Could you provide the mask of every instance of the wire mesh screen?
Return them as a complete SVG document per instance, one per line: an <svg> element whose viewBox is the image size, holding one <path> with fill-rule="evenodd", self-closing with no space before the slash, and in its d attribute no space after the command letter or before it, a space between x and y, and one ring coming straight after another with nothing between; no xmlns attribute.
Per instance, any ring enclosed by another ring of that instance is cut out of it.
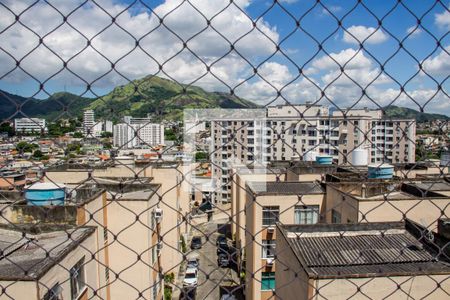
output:
<svg viewBox="0 0 450 300"><path fill-rule="evenodd" d="M0 299L434 299L447 299L450 295L450 181L449 86L450 14L448 1L228 0L154 0L0 0Z"/></svg>

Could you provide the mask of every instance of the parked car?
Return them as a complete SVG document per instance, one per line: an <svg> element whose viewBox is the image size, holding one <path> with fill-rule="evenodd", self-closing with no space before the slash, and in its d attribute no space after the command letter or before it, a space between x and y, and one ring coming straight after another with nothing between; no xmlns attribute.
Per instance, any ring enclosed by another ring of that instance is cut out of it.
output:
<svg viewBox="0 0 450 300"><path fill-rule="evenodd" d="M201 237L197 236L195 236L192 238L191 245L191 249L198 249L202 248L202 241Z"/></svg>
<svg viewBox="0 0 450 300"><path fill-rule="evenodd" d="M222 267L226 267L229 266L230 262L230 259L228 254L223 253L219 253L218 256L217 260L218 266Z"/></svg>
<svg viewBox="0 0 450 300"><path fill-rule="evenodd" d="M199 264L199 259L197 258L187 258L187 268L198 268Z"/></svg>
<svg viewBox="0 0 450 300"><path fill-rule="evenodd" d="M228 244L219 244L217 247L217 254L219 255L221 253L228 254L229 252L229 248Z"/></svg>
<svg viewBox="0 0 450 300"><path fill-rule="evenodd" d="M196 268L188 268L185 273L185 276L183 282L183 287L196 287L198 283L198 272Z"/></svg>
<svg viewBox="0 0 450 300"><path fill-rule="evenodd" d="M220 244L227 244L227 239L225 235L219 235L216 241L216 246L218 246Z"/></svg>
<svg viewBox="0 0 450 300"><path fill-rule="evenodd" d="M234 295L230 294L223 294L220 299L221 300L237 300L237 299Z"/></svg>

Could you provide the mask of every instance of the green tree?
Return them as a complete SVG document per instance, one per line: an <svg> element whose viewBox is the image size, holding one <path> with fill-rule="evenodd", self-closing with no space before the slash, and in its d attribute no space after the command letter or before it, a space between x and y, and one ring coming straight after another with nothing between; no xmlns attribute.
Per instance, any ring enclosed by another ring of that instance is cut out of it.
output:
<svg viewBox="0 0 450 300"><path fill-rule="evenodd" d="M113 136L114 135L110 132L102 132L101 134L101 138L109 138Z"/></svg>
<svg viewBox="0 0 450 300"><path fill-rule="evenodd" d="M9 137L13 136L14 134L14 130L12 126L8 123L4 123L0 124L0 133L7 133Z"/></svg>
<svg viewBox="0 0 450 300"><path fill-rule="evenodd" d="M73 135L74 138L82 138L83 136L84 135L80 132L75 132Z"/></svg>
<svg viewBox="0 0 450 300"><path fill-rule="evenodd" d="M202 151L199 151L195 153L195 160L206 160L208 159L208 155L207 153Z"/></svg>
<svg viewBox="0 0 450 300"><path fill-rule="evenodd" d="M16 144L16 146L17 151L21 152L19 153L34 152L32 151L39 146L35 144L31 144L24 141L22 141Z"/></svg>
<svg viewBox="0 0 450 300"><path fill-rule="evenodd" d="M164 131L164 136L165 140L174 141L177 139L176 132L171 128L166 128Z"/></svg>
<svg viewBox="0 0 450 300"><path fill-rule="evenodd" d="M43 154L41 150L38 149L34 151L32 157L33 155L33 158L37 159L41 159L43 156Z"/></svg>

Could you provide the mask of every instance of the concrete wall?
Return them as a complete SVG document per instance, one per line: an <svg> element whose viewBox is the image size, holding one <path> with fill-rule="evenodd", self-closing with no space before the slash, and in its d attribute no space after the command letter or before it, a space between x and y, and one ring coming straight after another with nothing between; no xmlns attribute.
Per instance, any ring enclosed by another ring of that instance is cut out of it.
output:
<svg viewBox="0 0 450 300"><path fill-rule="evenodd" d="M332 218L332 210L334 209L341 214L341 223L378 222L390 222L401 221L407 218L427 227L431 230L436 230L437 226L437 220L440 218L448 218L450 214L449 198L417 198L395 199L384 200L383 198L379 199L359 199L352 195L348 195L342 191L327 184L326 207L326 222L331 224ZM404 198L406 194L401 194Z"/></svg>
<svg viewBox="0 0 450 300"><path fill-rule="evenodd" d="M277 247L277 264L279 269L283 270L276 273L276 294L279 299L293 299L304 300L308 299L308 290L312 288L309 284L309 279L305 271L298 260L287 241L278 228L276 233L277 237L276 241Z"/></svg>
<svg viewBox="0 0 450 300"><path fill-rule="evenodd" d="M145 170L145 176L153 177L153 182L161 184L161 188L158 194L158 206L163 209L163 217L161 225L161 234L165 246L163 250L163 255L161 255L161 262L164 272L174 272L175 275L178 274L179 266L183 260L181 250L179 246L180 235L188 232L190 227L188 222L182 220L187 216L190 211L189 204L190 204L189 191L184 189L182 185L182 174L178 168L162 167L161 168L152 166Z"/></svg>
<svg viewBox="0 0 450 300"><path fill-rule="evenodd" d="M152 299L152 287L155 283L152 270L149 266L153 265L151 261L151 251L153 244L151 225L152 209L157 202L156 198L151 201L120 201L118 200L108 201L108 240L109 262L110 270L109 274L110 280L110 289L113 299L138 299L140 291L143 299ZM138 214L140 222L135 218ZM120 274L116 281L116 274Z"/></svg>
<svg viewBox="0 0 450 300"><path fill-rule="evenodd" d="M6 293L0 293L0 300L23 299L36 300L40 300L38 293L37 285L35 281L0 281L0 288L6 288Z"/></svg>
<svg viewBox="0 0 450 300"><path fill-rule="evenodd" d="M432 275L428 276L397 276L387 277L365 278L329 279L318 280L315 284L320 293L318 296L315 292L309 299L336 299L336 300L353 298L356 299L421 299L436 299L434 300L448 299L448 293L450 289L450 282L447 275ZM440 282L442 288L437 288L437 282ZM361 290L359 294L357 290L359 286ZM398 283L402 289L397 288ZM296 288L293 284L291 288Z"/></svg>
<svg viewBox="0 0 450 300"><path fill-rule="evenodd" d="M261 292L261 272L265 271L276 272L276 263L272 267L266 266L266 259L261 258L262 250L261 248L262 240L277 239L276 233L268 233L266 228L262 226L262 206L279 206L280 215L279 216L279 222L285 224L290 224L294 223L294 209L296 205L319 205L319 210L322 216L325 199L325 194L303 195L300 202L297 195L274 195L258 196L254 200L252 195L248 193L246 204L246 240L251 242L245 244L246 266L246 298L255 300L266 299L272 296L272 292ZM251 240L254 236L254 241ZM254 273L254 278L251 277Z"/></svg>
<svg viewBox="0 0 450 300"><path fill-rule="evenodd" d="M46 292L57 283L61 284L63 299L71 299L70 275L69 270L79 261L84 257L84 263L87 297L88 298L94 297L94 291L98 290L99 288L97 277L98 275L97 270L97 263L95 260L91 260L92 253L97 252L96 241L96 235L91 235L57 264L51 269L38 281L39 299L42 299ZM28 299L28 297L22 298L18 298L12 297L15 299Z"/></svg>

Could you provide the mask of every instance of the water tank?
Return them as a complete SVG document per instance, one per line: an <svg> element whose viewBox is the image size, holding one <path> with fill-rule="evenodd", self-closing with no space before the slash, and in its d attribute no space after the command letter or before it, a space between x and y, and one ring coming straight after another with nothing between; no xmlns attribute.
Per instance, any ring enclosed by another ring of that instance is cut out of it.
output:
<svg viewBox="0 0 450 300"><path fill-rule="evenodd" d="M316 156L317 158L318 154L316 151L307 151L303 156L303 160L306 161L316 161Z"/></svg>
<svg viewBox="0 0 450 300"><path fill-rule="evenodd" d="M391 179L393 176L394 168L392 165L386 164L380 164L382 165L377 164L373 164L368 166L368 178L373 179Z"/></svg>
<svg viewBox="0 0 450 300"><path fill-rule="evenodd" d="M43 183L39 182L32 185L25 190L25 198L27 201L28 205L42 206L53 205L64 205L65 198L66 192L66 188L64 184L52 183Z"/></svg>
<svg viewBox="0 0 450 300"><path fill-rule="evenodd" d="M450 167L450 151L443 151L441 154L440 162L440 166L443 167Z"/></svg>
<svg viewBox="0 0 450 300"><path fill-rule="evenodd" d="M368 164L368 149L358 148L356 148L352 153L352 154L351 164L354 166L367 166Z"/></svg>
<svg viewBox="0 0 450 300"><path fill-rule="evenodd" d="M333 157L328 155L320 155L316 157L316 161L318 164L325 165L331 165L333 161Z"/></svg>

